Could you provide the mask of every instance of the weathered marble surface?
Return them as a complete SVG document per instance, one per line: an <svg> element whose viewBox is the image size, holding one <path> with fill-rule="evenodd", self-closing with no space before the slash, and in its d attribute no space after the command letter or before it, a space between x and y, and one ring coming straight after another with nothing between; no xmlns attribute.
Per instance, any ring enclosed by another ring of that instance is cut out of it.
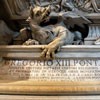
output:
<svg viewBox="0 0 100 100"><path fill-rule="evenodd" d="M7 9L7 10L11 17L13 17L13 15L22 16L26 16L27 18L28 14L29 4L27 0L3 0L4 4L3 2L3 7L4 5Z"/></svg>
<svg viewBox="0 0 100 100"><path fill-rule="evenodd" d="M0 49L0 58L1 56L0 63L0 93L9 94L47 94L52 95L57 94L61 95L72 94L100 94L100 66L100 47L98 46L85 46L81 45L83 46L68 46L62 47L61 52L56 53L56 59L52 61L45 61L43 58L41 62L40 55L42 46L1 46ZM95 38L94 41L100 36L100 13L92 13L90 14L86 14L82 17L85 17L92 21L96 26L97 27L91 27L91 24L87 23L85 23L90 25L89 29L90 28L88 37L93 38ZM13 4L14 2L16 6L17 7L14 6L15 10L14 8L12 12L8 4L9 11L8 11L11 15L12 19L16 20L17 19L26 19L25 15L21 17L20 16L26 14L26 9L22 9L25 6L21 7L21 0L17 0L20 2L20 3L16 2L11 0ZM76 14L71 16L68 12L67 18L71 18L75 21L77 22L84 23L85 19L80 16ZM98 8L93 9L96 10L93 12L99 12L99 4L97 4ZM71 24L74 23L69 20L66 20ZM17 14L18 16L13 16ZM25 0L23 0L23 1L27 1ZM97 33L97 34L93 34L95 33ZM89 1L91 0L86 0Z"/></svg>
<svg viewBox="0 0 100 100"><path fill-rule="evenodd" d="M50 99L55 100L99 100L100 98L100 96L95 95L93 96L27 96L13 95L0 95L0 99L3 100L7 99L8 100L13 100L11 99L16 100L52 100Z"/></svg>
<svg viewBox="0 0 100 100"><path fill-rule="evenodd" d="M3 57L8 58L4 60L1 60L0 65L0 93L17 94L50 94L48 95L57 94L62 95L71 94L99 94L100 92L100 66L100 47L96 46L68 46L62 47L61 52L58 53L55 60L51 61L39 60L39 56L41 52L41 46L35 46L31 47L23 46L2 46L0 49L0 56Z"/></svg>

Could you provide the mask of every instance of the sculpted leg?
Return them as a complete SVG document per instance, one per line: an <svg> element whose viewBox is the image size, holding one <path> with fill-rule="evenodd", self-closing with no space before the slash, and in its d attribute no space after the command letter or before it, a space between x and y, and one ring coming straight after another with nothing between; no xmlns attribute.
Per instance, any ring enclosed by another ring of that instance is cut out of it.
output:
<svg viewBox="0 0 100 100"><path fill-rule="evenodd" d="M80 45L84 44L83 41L82 37L82 33L81 33L77 31L76 31L72 34L76 35L74 37L75 43L74 41L74 45Z"/></svg>
<svg viewBox="0 0 100 100"><path fill-rule="evenodd" d="M27 41L22 44L25 45L39 45L39 42L36 40L32 39L28 39Z"/></svg>
<svg viewBox="0 0 100 100"><path fill-rule="evenodd" d="M26 41L32 37L31 34L31 30L27 28L24 28L20 30L20 33L17 38L14 39L18 39L22 41L22 43L20 44L22 44Z"/></svg>
<svg viewBox="0 0 100 100"><path fill-rule="evenodd" d="M37 40L33 39L32 40L31 30L27 28L24 28L20 30L20 34L19 37L23 39L23 45L39 45L39 42Z"/></svg>
<svg viewBox="0 0 100 100"><path fill-rule="evenodd" d="M41 54L42 59L43 58L50 59L54 59L55 57L55 51L64 44L64 42L62 38L58 38L56 39L52 42L46 46L42 48L44 49L42 53Z"/></svg>
<svg viewBox="0 0 100 100"><path fill-rule="evenodd" d="M55 51L59 49L60 47L66 43L67 31L68 30L64 31L66 28L62 26L60 27L58 27L57 30L61 29L60 30L58 36L59 37L57 37L50 43L46 46L42 48L44 49L42 53L41 54L42 59L43 58L50 59L54 59L55 57ZM63 31L63 32L62 33L62 31Z"/></svg>

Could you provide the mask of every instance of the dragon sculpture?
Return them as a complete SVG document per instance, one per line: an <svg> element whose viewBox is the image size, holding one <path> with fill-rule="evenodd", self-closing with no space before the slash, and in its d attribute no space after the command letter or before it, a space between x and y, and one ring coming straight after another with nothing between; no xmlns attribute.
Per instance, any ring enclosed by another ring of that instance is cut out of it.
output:
<svg viewBox="0 0 100 100"><path fill-rule="evenodd" d="M41 23L44 22L45 22L49 20L49 16L51 12L51 10L50 6L46 7L43 7L37 6L33 8L31 6L30 11L30 15L27 20L29 22L30 30L32 31L30 31L32 35L32 39L30 39L23 44L27 45L31 45L35 44L48 45L43 47L43 52L41 53L41 57L48 59L54 58L55 52L55 51L59 50L59 48L63 45L68 44L72 44L75 38L78 40L76 41L80 41L82 40L81 33L77 31L73 33L69 31L66 27L63 22L63 20L61 16L58 16L57 19L58 20L56 24L54 25L47 25L43 27L42 25L41 27ZM20 31L22 33L26 31L27 32L28 32L27 30L29 29L25 28Z"/></svg>

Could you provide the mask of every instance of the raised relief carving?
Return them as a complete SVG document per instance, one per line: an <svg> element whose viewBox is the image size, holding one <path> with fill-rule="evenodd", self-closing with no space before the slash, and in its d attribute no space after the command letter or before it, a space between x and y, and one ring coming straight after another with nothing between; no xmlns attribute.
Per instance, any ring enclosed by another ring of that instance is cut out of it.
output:
<svg viewBox="0 0 100 100"><path fill-rule="evenodd" d="M54 25L46 25L46 27L41 27L40 23L41 25L41 23L51 19L49 19L49 16L51 12L50 6L46 7L41 7L37 6L33 8L31 6L30 11L30 15L28 19L26 20L28 21L32 32L31 35L32 33L32 37L34 40L34 42L32 40L32 43L30 43L31 41L29 40L29 43L27 40L24 44L30 45L30 44L32 45L37 43L34 43L35 42L37 42L38 40L39 44L46 44L48 45L43 48L43 53L42 51L41 57L46 57L47 59L54 58L54 54L56 50L60 48L62 45L71 44L72 44L72 42L73 44L75 37L78 42L76 43L81 43L82 37L81 38L81 33L77 31L73 33L69 31L66 27L63 22L63 20L61 16L58 16L57 19L58 20L56 24Z"/></svg>
<svg viewBox="0 0 100 100"><path fill-rule="evenodd" d="M7 94L22 94L27 95L25 94L44 95L64 95L68 94L73 95L74 94L81 95L79 94L86 95L96 95L100 93L100 45L100 29L100 11L99 13L100 5L99 0L0 0L0 9L3 1L8 5L7 10L10 11L10 14L16 16L8 18L8 14L5 14L6 17L4 18L0 16L1 20L0 23L0 46L0 62L0 93ZM13 24L17 27L16 29L12 28ZM4 14L0 12L1 15Z"/></svg>
<svg viewBox="0 0 100 100"><path fill-rule="evenodd" d="M97 26L96 22L97 23L94 19L96 18L92 18L94 13L99 13L100 4L98 0L50 0L52 1L46 0L41 0L43 1L37 0L29 0L31 1L23 0L8 0L4 2L9 6L9 8L13 15L14 14L20 16L25 16L30 14L29 18L28 19L29 25L30 26L20 30L20 34L15 38L10 38L13 40L13 45L14 44L34 45L36 45L41 44L39 45L47 44L47 46L43 48L42 56L48 58L52 58L52 55L54 58L54 54L62 45L73 44L84 44L88 44L87 41L93 41L89 44L97 44L97 42L95 42L100 36L100 30L99 25L100 27L99 21ZM19 43L15 43L14 41L16 41L18 40L22 41ZM32 6L29 12L30 3L33 7ZM93 14L88 16L90 17L87 17L89 13ZM22 12L26 11L25 12L25 13ZM28 14L27 11L29 11ZM54 22L54 23L51 22L55 21ZM6 43L9 44L9 43L10 42Z"/></svg>

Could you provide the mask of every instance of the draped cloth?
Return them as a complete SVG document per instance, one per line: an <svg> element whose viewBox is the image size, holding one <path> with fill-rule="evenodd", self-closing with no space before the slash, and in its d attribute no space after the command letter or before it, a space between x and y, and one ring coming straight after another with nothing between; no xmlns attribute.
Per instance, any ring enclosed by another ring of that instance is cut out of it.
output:
<svg viewBox="0 0 100 100"><path fill-rule="evenodd" d="M100 0L91 0L92 2L93 7L95 11L95 12L100 13Z"/></svg>
<svg viewBox="0 0 100 100"><path fill-rule="evenodd" d="M7 0L7 2L12 13L13 14L20 15L20 13L27 9L29 6L29 4L27 0Z"/></svg>
<svg viewBox="0 0 100 100"><path fill-rule="evenodd" d="M91 12L92 13L93 12L100 13L100 0L73 0L76 7L86 12Z"/></svg>

